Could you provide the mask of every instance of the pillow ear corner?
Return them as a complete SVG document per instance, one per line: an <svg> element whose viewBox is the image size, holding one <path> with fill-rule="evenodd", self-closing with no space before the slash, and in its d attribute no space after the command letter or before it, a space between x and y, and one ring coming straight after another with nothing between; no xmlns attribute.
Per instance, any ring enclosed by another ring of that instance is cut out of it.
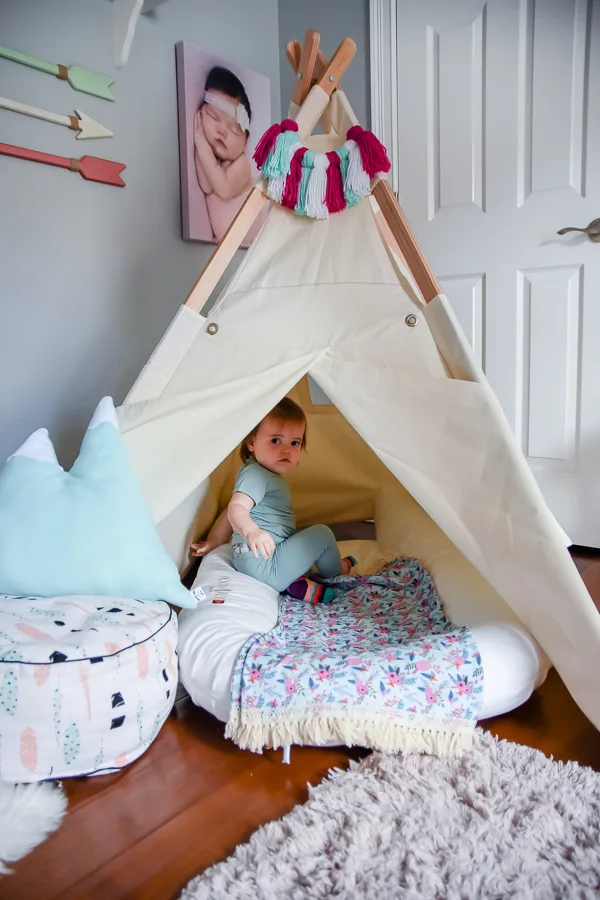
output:
<svg viewBox="0 0 600 900"><path fill-rule="evenodd" d="M182 609L196 609L198 604L195 595L181 584L174 598L169 602L171 602Z"/></svg>
<svg viewBox="0 0 600 900"><path fill-rule="evenodd" d="M98 403L88 426L87 430L88 432L97 426L105 422L113 425L117 432L120 432L118 420L114 404L113 398L109 396L105 396Z"/></svg>
<svg viewBox="0 0 600 900"><path fill-rule="evenodd" d="M8 457L7 462L11 459L21 457L27 458L41 462L49 463L60 467L52 441L47 428L39 428L27 437L27 438L15 452Z"/></svg>

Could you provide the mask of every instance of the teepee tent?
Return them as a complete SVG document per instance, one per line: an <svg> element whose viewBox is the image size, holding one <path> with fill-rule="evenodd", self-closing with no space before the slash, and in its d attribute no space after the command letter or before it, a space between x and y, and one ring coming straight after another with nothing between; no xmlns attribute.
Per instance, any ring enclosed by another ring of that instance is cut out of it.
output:
<svg viewBox="0 0 600 900"><path fill-rule="evenodd" d="M548 509L498 404L385 179L374 179L372 197L320 220L303 217L268 200L264 181L254 188L118 413L122 432L163 540L183 569L190 541L205 531L226 503L238 463L234 452L242 439L286 393L300 401L308 418L308 454L290 481L299 525L374 518L379 549L386 555L416 556L430 569L448 615L459 624L513 617L538 640L583 711L599 728L600 617L569 556L561 530ZM353 43L346 39L328 64L318 53L318 34L309 32L303 46L288 44L288 56L300 75L290 113L298 123L298 137L313 151L329 151L340 145L356 120L338 82L353 54ZM201 311L254 218L269 203L267 219L233 278L206 316ZM311 135L320 119L325 133Z"/></svg>

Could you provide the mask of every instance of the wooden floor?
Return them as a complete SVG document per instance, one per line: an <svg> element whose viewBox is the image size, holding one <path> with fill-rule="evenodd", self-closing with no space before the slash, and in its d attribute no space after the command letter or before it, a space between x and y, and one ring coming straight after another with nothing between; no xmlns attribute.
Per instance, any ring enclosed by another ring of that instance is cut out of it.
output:
<svg viewBox="0 0 600 900"><path fill-rule="evenodd" d="M350 758L358 758L362 752L337 749L293 748L291 766L282 765L280 752L268 752L261 756L241 751L223 737L223 725L185 700L179 704L147 754L118 775L63 782L69 798L69 810L62 827L14 868L15 874L0 879L1 900L74 900L118 900L122 898L174 898L194 875L227 856L261 824L280 817L307 797L307 782L318 783L332 766L345 766ZM498 736L535 747L561 760L575 760L600 770L600 735L574 704L555 671L524 707L483 724ZM583 578L600 609L600 554L580 552L574 555Z"/></svg>

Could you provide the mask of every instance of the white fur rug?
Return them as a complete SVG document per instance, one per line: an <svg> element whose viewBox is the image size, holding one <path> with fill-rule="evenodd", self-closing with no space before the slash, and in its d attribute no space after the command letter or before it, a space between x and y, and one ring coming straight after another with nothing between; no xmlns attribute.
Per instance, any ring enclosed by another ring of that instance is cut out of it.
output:
<svg viewBox="0 0 600 900"><path fill-rule="evenodd" d="M189 884L181 896L187 900L226 898L230 900L357 898L364 900L443 900L472 900L515 898L533 900L556 898L597 899L600 888L600 774L572 763L555 763L536 750L496 739L478 730L475 749L461 758L397 757L375 753L346 772L334 771L326 782L311 790L309 800L281 820L264 826L228 860L210 869Z"/></svg>
<svg viewBox="0 0 600 900"><path fill-rule="evenodd" d="M14 862L22 858L59 826L66 811L67 800L61 788L48 783L15 785L0 781L0 875L10 874L10 870L6 864Z"/></svg>

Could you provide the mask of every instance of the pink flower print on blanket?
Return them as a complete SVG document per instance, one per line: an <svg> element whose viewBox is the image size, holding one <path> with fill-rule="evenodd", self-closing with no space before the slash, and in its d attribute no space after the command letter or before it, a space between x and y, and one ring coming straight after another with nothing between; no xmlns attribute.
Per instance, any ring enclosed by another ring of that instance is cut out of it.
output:
<svg viewBox="0 0 600 900"><path fill-rule="evenodd" d="M282 597L278 624L272 632L253 636L241 651L234 670L232 684L232 713L243 726L245 712L260 710L265 719L273 715L288 725L307 715L326 712L326 720L352 715L354 724L358 710L366 719L382 712L392 721L414 727L448 730L474 727L481 707L484 675L480 655L470 629L453 625L444 614L431 577L417 560L400 558L382 567L376 575L339 577L325 582L336 590L333 603L310 606Z"/></svg>
<svg viewBox="0 0 600 900"><path fill-rule="evenodd" d="M369 687L367 683L357 678L350 682L354 683L356 688L356 693L360 696L366 696L369 692Z"/></svg>

